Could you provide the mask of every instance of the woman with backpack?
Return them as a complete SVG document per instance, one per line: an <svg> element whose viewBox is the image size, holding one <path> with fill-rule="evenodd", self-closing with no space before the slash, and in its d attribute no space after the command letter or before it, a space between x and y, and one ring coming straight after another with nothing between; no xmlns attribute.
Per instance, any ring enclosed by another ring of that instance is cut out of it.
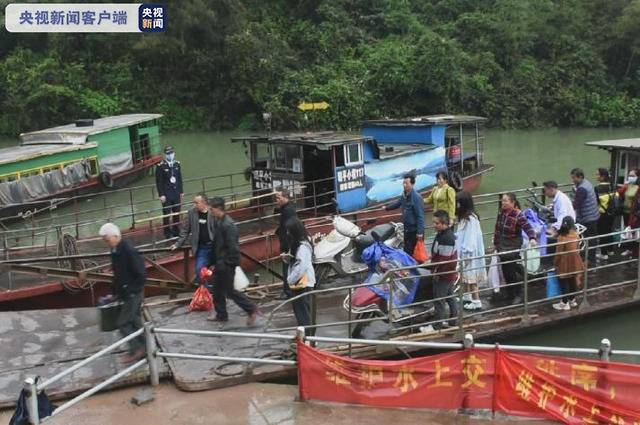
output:
<svg viewBox="0 0 640 425"><path fill-rule="evenodd" d="M597 225L598 235L605 235L613 232L613 226L616 215L616 196L610 178L609 171L604 168L598 168L596 175L596 179L598 183L595 187L595 191L597 196L600 216ZM614 254L612 245L600 247L600 253L596 254L596 258L601 261L607 261L609 256ZM610 234L609 236L600 237L598 244L602 245L613 243L613 238Z"/></svg>
<svg viewBox="0 0 640 425"><path fill-rule="evenodd" d="M584 264L580 254L579 243L580 238L577 234L574 219L570 216L566 216L563 220L560 228L558 232L558 243L554 260L555 269L560 283L563 295L565 295L559 303L553 304L553 308L557 310L569 310L576 307L575 295L566 295L576 292L581 285L584 268Z"/></svg>

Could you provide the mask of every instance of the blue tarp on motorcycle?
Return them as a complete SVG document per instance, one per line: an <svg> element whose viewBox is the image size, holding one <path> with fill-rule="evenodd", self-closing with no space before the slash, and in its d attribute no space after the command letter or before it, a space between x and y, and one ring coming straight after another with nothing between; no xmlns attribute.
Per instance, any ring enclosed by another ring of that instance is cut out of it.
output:
<svg viewBox="0 0 640 425"><path fill-rule="evenodd" d="M540 219L535 211L531 208L527 208L522 212L529 223L539 235L538 243L540 247L540 255L546 255L547 251L546 244L547 246L547 223ZM523 238L527 241L528 237L524 231L522 231Z"/></svg>
<svg viewBox="0 0 640 425"><path fill-rule="evenodd" d="M362 254L362 260L369 266L369 274L364 282L368 282L379 266L384 265L384 267L380 267L383 272L391 268L398 268L417 265L416 260L402 250L389 247L383 243L376 242L364 250ZM419 282L419 273L415 270L399 272L394 282L393 295L393 301L394 305L399 306L409 304L414 301ZM369 288L374 292L387 301L389 298L389 287L387 282L386 284L373 285ZM417 276L412 279L411 276ZM401 278L405 276L409 278Z"/></svg>

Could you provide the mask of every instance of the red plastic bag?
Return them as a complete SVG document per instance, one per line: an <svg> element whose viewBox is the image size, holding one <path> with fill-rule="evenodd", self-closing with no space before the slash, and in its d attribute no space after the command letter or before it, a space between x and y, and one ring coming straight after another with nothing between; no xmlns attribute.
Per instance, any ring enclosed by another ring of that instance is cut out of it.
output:
<svg viewBox="0 0 640 425"><path fill-rule="evenodd" d="M212 310L213 306L213 299L211 294L205 286L201 285L195 292L189 306L189 311L208 311Z"/></svg>
<svg viewBox="0 0 640 425"><path fill-rule="evenodd" d="M200 272L200 280L202 283L195 292L193 296L192 300L189 306L189 311L208 311L212 310L213 306L213 299L211 294L204 284L213 274L211 270L203 266Z"/></svg>
<svg viewBox="0 0 640 425"><path fill-rule="evenodd" d="M413 253L413 258L419 263L424 263L428 261L429 259L429 255L424 242L423 240L418 240L416 243Z"/></svg>

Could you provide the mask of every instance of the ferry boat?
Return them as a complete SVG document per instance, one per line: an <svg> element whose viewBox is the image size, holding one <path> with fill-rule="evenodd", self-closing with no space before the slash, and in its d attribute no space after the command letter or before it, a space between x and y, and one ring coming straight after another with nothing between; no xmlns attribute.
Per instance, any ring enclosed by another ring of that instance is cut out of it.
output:
<svg viewBox="0 0 640 425"><path fill-rule="evenodd" d="M301 209L313 207L314 211L349 213L383 203L402 195L402 176L411 172L416 178L415 189L425 194L436 184L436 174L440 171L448 172L450 183L458 189L473 191L480 185L482 175L494 167L483 162L483 141L482 128L485 118L469 116L438 115L403 119L390 119L365 121L361 135L330 133L309 133L244 137L233 139L247 146L251 162L250 175L254 198L263 203L266 196L279 187L287 187L293 194Z"/></svg>
<svg viewBox="0 0 640 425"><path fill-rule="evenodd" d="M611 182L616 185L621 185L625 183L625 179L629 171L635 169L640 168L640 138L631 138L627 139L619 139L595 141L586 142L586 145L603 149L608 151L610 155L610 170Z"/></svg>
<svg viewBox="0 0 640 425"><path fill-rule="evenodd" d="M65 199L79 194L122 187L143 176L149 168L158 163L162 158L161 154L159 118L163 115L146 113L112 116L93 120L89 119L78 120L74 123L42 130L20 134L21 142L19 146L0 149L0 217L31 214L44 207L63 203Z"/></svg>
<svg viewBox="0 0 640 425"><path fill-rule="evenodd" d="M234 193L228 195L229 211L239 226L243 268L248 271L260 267L270 267L271 261L279 257L279 242L274 233L278 222L272 192L279 187L288 187L293 194L299 215L304 218L309 233L328 233L334 228L330 216L338 212L365 230L373 225L400 219L400 211L384 211L378 207L401 195L403 174L410 173L416 174L416 189L426 195L435 184L437 171L447 171L454 186L473 192L479 185L483 174L493 169L493 165L484 163L482 129L485 119L480 117L443 115L396 120L388 119L364 122L362 134L322 132L240 137L231 140L246 145L251 166L246 173L251 185L251 196ZM97 296L108 290L107 285L69 297L60 281L24 287L0 294L0 309L56 307L90 305L92 296ZM156 267L149 261L150 277L167 279L167 270L175 276L183 276L188 283L193 277L193 257L185 258L183 253L172 253L154 260ZM138 245L155 241L162 231L158 226L161 219L157 216L154 222L137 223L126 233ZM94 238L77 240L73 253L104 252L104 246ZM25 257L43 255L44 250L25 249L10 254ZM130 211L136 211L136 205L132 203ZM66 230L51 228L62 233ZM158 293L153 287L150 293Z"/></svg>

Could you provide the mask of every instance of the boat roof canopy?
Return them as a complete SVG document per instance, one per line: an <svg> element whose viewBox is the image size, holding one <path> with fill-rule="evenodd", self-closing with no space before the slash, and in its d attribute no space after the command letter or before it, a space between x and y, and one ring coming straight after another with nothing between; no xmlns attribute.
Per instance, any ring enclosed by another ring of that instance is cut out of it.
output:
<svg viewBox="0 0 640 425"><path fill-rule="evenodd" d="M593 146L605 149L613 148L620 149L640 149L640 138L631 138L627 139L616 139L610 140L596 141L586 142L586 145Z"/></svg>
<svg viewBox="0 0 640 425"><path fill-rule="evenodd" d="M74 123L37 131L20 134L23 145L38 144L82 144L86 142L87 136L95 134L102 133L115 129L126 127L145 122L161 118L162 114L144 113L139 114L129 114L106 117L93 120L93 125L87 126L78 126Z"/></svg>
<svg viewBox="0 0 640 425"><path fill-rule="evenodd" d="M233 138L232 141L237 142L252 142L286 144L314 146L320 149L325 150L333 146L337 146L352 142L356 142L372 140L372 138L356 134L329 132L309 132L307 133L302 133L284 134L264 136L254 136Z"/></svg>
<svg viewBox="0 0 640 425"><path fill-rule="evenodd" d="M364 126L371 125L396 126L428 126L439 125L462 124L484 123L487 119L483 117L462 115L449 115L441 114L437 115L423 116L392 119L368 120L364 122Z"/></svg>

